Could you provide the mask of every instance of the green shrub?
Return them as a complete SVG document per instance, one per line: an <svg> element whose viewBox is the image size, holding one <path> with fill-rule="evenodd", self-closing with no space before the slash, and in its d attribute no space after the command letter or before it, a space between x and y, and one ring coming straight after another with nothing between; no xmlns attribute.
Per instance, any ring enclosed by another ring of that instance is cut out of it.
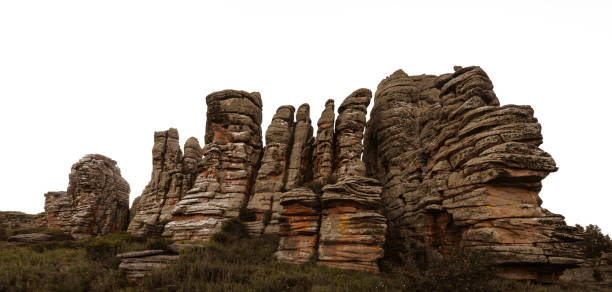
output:
<svg viewBox="0 0 612 292"><path fill-rule="evenodd" d="M604 235L601 231L600 227L596 225L591 224L584 228L580 225L576 223L576 227L582 234L584 239L579 243L580 246L585 258L599 258L603 252L607 253L612 251L612 241L608 234Z"/></svg>
<svg viewBox="0 0 612 292"><path fill-rule="evenodd" d="M324 192L322 190L325 185L337 183L338 179L336 175L331 175L326 177L325 177L303 183L303 186L309 188L315 193L320 195Z"/></svg>

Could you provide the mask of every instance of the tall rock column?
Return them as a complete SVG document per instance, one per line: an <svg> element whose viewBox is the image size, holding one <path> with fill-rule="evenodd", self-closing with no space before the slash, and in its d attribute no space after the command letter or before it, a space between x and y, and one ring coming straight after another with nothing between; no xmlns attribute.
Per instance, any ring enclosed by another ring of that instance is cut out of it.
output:
<svg viewBox="0 0 612 292"><path fill-rule="evenodd" d="M500 274L509 278L554 281L564 268L575 266L582 261L572 242L578 240L574 228L566 226L562 216L554 214L541 207L542 202L538 195L542 179L557 169L551 156L538 147L542 142L541 127L529 106L499 105L491 80L480 67L456 67L454 73L437 76L427 75L409 76L400 69L379 84L375 97L375 102L367 128L365 157L368 173L383 181L383 199L387 216L392 227L391 238L403 237L433 254L446 255L459 248L489 252L498 266Z"/></svg>
<svg viewBox="0 0 612 292"><path fill-rule="evenodd" d="M298 109L296 115L296 123L293 138L293 145L290 156L288 173L285 188L287 190L293 189L312 178L311 157L312 153L313 133L313 128L311 124L310 113L310 106L307 104L302 104Z"/></svg>
<svg viewBox="0 0 612 292"><path fill-rule="evenodd" d="M255 214L255 221L244 222L250 233L254 234L269 233L278 233L278 217L281 210L280 201L281 192L284 191L284 185L286 180L289 157L291 149L291 143L293 139L295 107L286 105L278 108L266 132L266 144L261 164L255 183L254 190L254 194L249 201L247 209Z"/></svg>
<svg viewBox="0 0 612 292"><path fill-rule="evenodd" d="M190 188L193 182L201 150L197 139L193 138L188 139L185 145L185 157L183 157L179 142L179 135L177 129L171 129L154 133L154 145L152 151L152 170L151 179L138 199L134 201L132 208L134 214L128 228L128 232L140 236L157 235L161 234L164 224L171 219L171 211L181 198L183 193Z"/></svg>
<svg viewBox="0 0 612 292"><path fill-rule="evenodd" d="M261 132L262 102L259 93L250 93L243 91L225 90L210 94L206 97L207 109L207 119L205 140L206 144L203 150L202 168L195 180L194 185L178 203L172 212L172 221L165 226L163 235L176 240L207 239L220 228L222 222L238 216L241 208L247 201L252 191L251 187L258 167L262 152L262 136Z"/></svg>
<svg viewBox="0 0 612 292"><path fill-rule="evenodd" d="M365 165L361 160L361 156L363 152L363 145L362 143L364 128L366 124L366 118L367 108L370 102L372 95L371 90L362 88L355 91L346 98L338 109L339 114L335 128L336 133L334 173L339 176L348 175L354 175L365 176Z"/></svg>
<svg viewBox="0 0 612 292"><path fill-rule="evenodd" d="M325 108L320 117L317 123L318 128L313 152L313 179L318 179L327 177L332 175L334 160L334 129L335 115L334 100L330 99L325 102Z"/></svg>
<svg viewBox="0 0 612 292"><path fill-rule="evenodd" d="M121 177L121 173L114 160L99 154L90 154L85 156L72 166L69 178L69 184L66 192L50 192L45 195L45 212L47 219L47 228L60 229L66 232L70 232L74 238L82 238L125 230L129 220L129 195L130 189L128 183Z"/></svg>

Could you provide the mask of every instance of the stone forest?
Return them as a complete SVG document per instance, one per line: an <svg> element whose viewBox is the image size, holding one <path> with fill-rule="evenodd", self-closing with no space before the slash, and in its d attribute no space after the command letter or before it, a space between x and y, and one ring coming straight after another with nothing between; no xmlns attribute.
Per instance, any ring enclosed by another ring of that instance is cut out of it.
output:
<svg viewBox="0 0 612 292"><path fill-rule="evenodd" d="M381 81L375 91L363 88L355 90L340 102L328 99L323 109L311 109L308 104L279 106L271 121L262 121L262 96L257 92L223 90L206 96L206 126L203 143L193 136L179 146L179 131L173 128L153 133L151 179L145 188L129 207L130 188L115 161L100 154L88 154L71 167L67 190L46 192L44 213L32 215L15 212L0 212L0 224L4 229L35 228L58 230L78 241L124 231L137 238L162 238L172 244L170 249L149 249L115 254L122 274L132 283L141 282L153 270L171 266L177 262L183 249L205 244L229 222L238 221L251 238L273 235L278 240L272 256L276 262L297 265L313 265L372 274L382 273L381 260L397 255L390 247L409 249L417 261L448 258L458 251L482 254L501 279L550 284L569 281L589 283L600 289L612 288L612 254L604 253L594 261L586 260L579 245L584 236L577 227L566 225L563 216L544 209L539 194L543 179L558 169L552 156L538 147L543 141L541 127L530 105L500 105L491 81L481 67L457 67L450 74L409 76L400 69ZM19 246L48 240L52 235L41 233L22 233L8 237L8 243ZM266 130L261 129L263 122L270 122ZM367 109L372 101L373 105L367 119Z"/></svg>

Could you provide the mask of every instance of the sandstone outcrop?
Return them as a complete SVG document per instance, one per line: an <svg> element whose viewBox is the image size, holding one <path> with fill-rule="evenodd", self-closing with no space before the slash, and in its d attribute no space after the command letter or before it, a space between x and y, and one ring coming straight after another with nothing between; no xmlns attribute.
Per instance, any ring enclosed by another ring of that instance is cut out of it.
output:
<svg viewBox="0 0 612 292"><path fill-rule="evenodd" d="M44 212L36 214L27 214L22 212L10 211L0 211L0 229L29 229L42 228L46 227L46 221Z"/></svg>
<svg viewBox="0 0 612 292"><path fill-rule="evenodd" d="M362 88L357 90L347 97L338 109L338 116L335 127L335 154L334 173L339 176L344 175L356 175L365 176L365 164L361 161L361 156L363 152L363 146L362 142L366 118L367 108L370 102L372 95L371 90Z"/></svg>
<svg viewBox="0 0 612 292"><path fill-rule="evenodd" d="M137 236L160 235L163 230L163 225L171 220L171 211L193 183L199 162L201 158L201 151L198 140L192 137L185 142L185 155L184 157L179 144L179 135L177 129L171 129L154 133L154 145L152 151L152 170L151 179L139 197L134 202L132 208L132 217L127 231Z"/></svg>
<svg viewBox="0 0 612 292"><path fill-rule="evenodd" d="M380 182L375 179L355 176L346 176L333 185L328 185L323 188L323 194L321 198L322 208L322 215L318 248L318 263L337 268L350 269L378 272L377 261L384 256L383 246L385 239L387 226L386 219L382 214L382 201L381 197L382 189Z"/></svg>
<svg viewBox="0 0 612 292"><path fill-rule="evenodd" d="M283 207L279 220L280 224L279 232L280 236L280 241L275 256L276 260L292 263L303 263L307 262L313 258L318 244L319 236L319 230L321 217L319 196L311 190L304 187L300 187L281 194L280 203Z"/></svg>
<svg viewBox="0 0 612 292"><path fill-rule="evenodd" d="M592 286L598 286L604 289L612 289L612 254L603 253L600 258L586 259L584 263L577 268L568 269L564 271L560 278L561 281L578 283L591 285Z"/></svg>
<svg viewBox="0 0 612 292"><path fill-rule="evenodd" d="M164 254L164 250L142 250L144 251L128 252L115 255L120 261L119 267L125 275L128 282L138 284L142 284L142 281L146 274L150 273L154 269L158 269L174 263L178 260L179 255L174 255Z"/></svg>
<svg viewBox="0 0 612 292"><path fill-rule="evenodd" d="M310 106L307 104L302 104L298 109L296 115L296 121L293 139L293 145L291 151L286 182L285 189L289 190L301 185L305 182L312 180L312 170L311 166L313 135L313 128L311 124L310 113Z"/></svg>
<svg viewBox="0 0 612 292"><path fill-rule="evenodd" d="M45 214L48 228L59 229L71 234L75 239L126 230L129 218L129 185L122 177L116 162L110 158L97 154L90 154L85 156L72 166L69 178L69 185L66 192L50 192L45 195Z"/></svg>
<svg viewBox="0 0 612 292"><path fill-rule="evenodd" d="M252 192L252 186L261 159L262 147L261 121L262 117L262 102L259 93L250 93L242 91L226 90L210 94L206 97L207 109L207 118L205 140L206 145L203 150L202 167L197 176L193 186L181 199L172 210L172 221L165 225L163 235L179 241L197 239L207 239L221 227L221 223L231 218L238 217L241 208L247 201Z"/></svg>
<svg viewBox="0 0 612 292"><path fill-rule="evenodd" d="M292 106L281 106L277 110L266 132L265 138L266 144L254 187L254 194L249 201L247 208L249 212L254 213L254 221L244 223L251 234L274 233L278 233L278 218L281 210L280 197L287 179L287 175L289 156L291 152L291 143L293 139L294 123L294 116L295 108Z"/></svg>
<svg viewBox="0 0 612 292"><path fill-rule="evenodd" d="M570 243L578 239L574 228L566 226L562 216L551 213L541 207L542 202L538 195L542 179L557 169L551 156L537 147L542 143L541 128L530 107L510 105L500 106L491 82L485 72L478 67L456 68L455 73L438 76L427 75L410 76L399 70L381 82L377 89L371 117L367 124L364 159L368 176L378 178L383 184L383 200L393 240L409 240L444 255L460 247L490 252L505 277L521 279L555 280L561 270L581 262L579 253Z"/></svg>
<svg viewBox="0 0 612 292"><path fill-rule="evenodd" d="M334 159L334 121L335 123L334 103L334 99L328 99L325 104L325 108L320 117L317 123L317 134L314 146L313 155L313 178L315 180L331 176L332 175Z"/></svg>

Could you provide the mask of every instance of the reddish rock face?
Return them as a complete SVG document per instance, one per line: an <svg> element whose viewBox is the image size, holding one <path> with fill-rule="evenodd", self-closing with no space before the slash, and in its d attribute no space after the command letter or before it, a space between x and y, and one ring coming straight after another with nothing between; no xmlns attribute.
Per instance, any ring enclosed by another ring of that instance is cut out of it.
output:
<svg viewBox="0 0 612 292"><path fill-rule="evenodd" d="M163 235L176 240L207 239L221 227L221 223L231 218L237 217L242 206L247 202L255 176L256 169L260 162L262 151L261 123L262 115L262 103L259 93L249 93L242 91L226 90L213 93L206 97L207 106L206 145L203 150L202 168L196 178L193 186L177 204L172 211L172 221L166 224Z"/></svg>
<svg viewBox="0 0 612 292"><path fill-rule="evenodd" d="M87 237L126 230L129 218L129 185L122 177L119 169L114 160L98 154L88 154L73 165L69 177L69 185L66 192L50 192L45 195L45 213L48 228L59 229L71 233L73 237L78 238Z"/></svg>
<svg viewBox="0 0 612 292"><path fill-rule="evenodd" d="M382 204L381 197L382 187L376 179L353 176L345 176L338 183L324 187L321 199L322 205L322 214L318 252L318 262L331 267L379 272L377 262L384 254L383 246L385 239L387 226L386 219L382 214Z"/></svg>
<svg viewBox="0 0 612 292"><path fill-rule="evenodd" d="M557 169L551 156L537 147L542 143L541 128L530 107L513 105L501 106L493 91L493 85L484 71L478 67L457 68L455 74L410 76L399 70L380 83L376 93L374 107L366 129L366 148L364 157L367 167L367 174L380 179L384 183L383 196L385 209L395 236L402 234L416 240L422 245L444 254L461 247L491 252L506 277L525 279L552 279L562 269L580 262L578 253L570 243L577 239L573 229L565 225L562 216L551 213L541 207L541 200L538 195L542 179ZM539 269L527 269L525 265L537 266Z"/></svg>
<svg viewBox="0 0 612 292"><path fill-rule="evenodd" d="M296 188L281 195L280 202L283 208L279 221L280 226L279 230L280 238L278 249L274 256L277 260L292 263L302 263L307 262L312 259L315 253L319 238L320 206L319 196L307 188Z"/></svg>
<svg viewBox="0 0 612 292"><path fill-rule="evenodd" d="M164 224L171 219L171 212L174 207L183 196L186 191L190 189L194 182L198 164L201 159L201 150L197 139L192 137L185 142L185 156L183 156L179 143L179 135L176 129L172 128L166 131L154 132L154 145L152 150L153 162L151 180L138 198L134 201L131 212L133 217L130 221L128 232L138 236L160 235Z"/></svg>

